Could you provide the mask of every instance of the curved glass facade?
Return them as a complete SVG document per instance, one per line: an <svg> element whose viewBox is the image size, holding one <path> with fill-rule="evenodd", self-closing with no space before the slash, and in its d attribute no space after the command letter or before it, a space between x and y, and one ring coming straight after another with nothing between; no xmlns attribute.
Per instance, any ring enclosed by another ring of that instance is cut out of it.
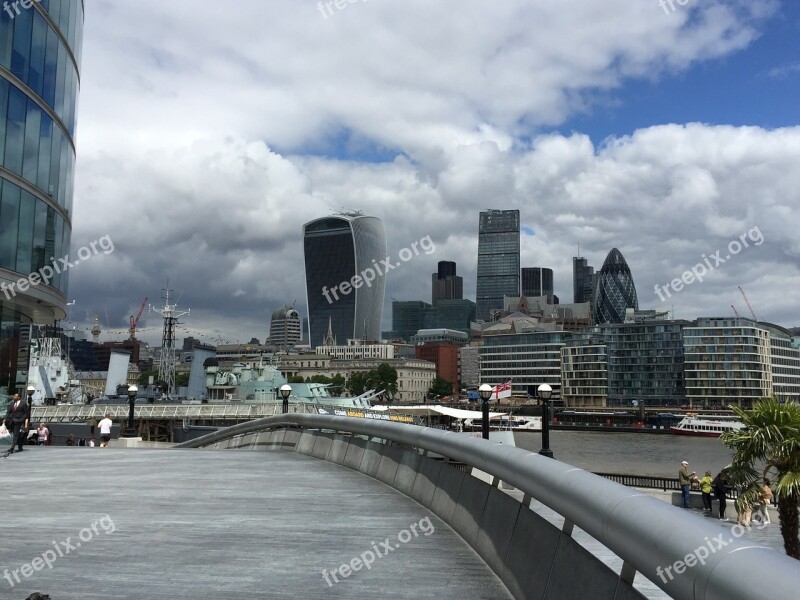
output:
<svg viewBox="0 0 800 600"><path fill-rule="evenodd" d="M12 287L14 283L67 255L70 247L75 157L75 132L84 13L83 0L35 0L27 8L20 1L0 4L0 283L5 285L0 296L5 308L29 320L46 323L63 318L68 281L67 273L56 273L46 282L40 281L33 285ZM3 327L0 344L6 344L10 329Z"/></svg>
<svg viewBox="0 0 800 600"><path fill-rule="evenodd" d="M638 310L638 302L636 290L630 270L619 249L613 248L608 255L599 274L595 296L594 319L596 324L611 323L624 323L626 308L632 308Z"/></svg>
<svg viewBox="0 0 800 600"><path fill-rule="evenodd" d="M311 346L323 345L328 331L329 323L337 344L344 345L348 339L380 339L385 283L382 269L376 268L386 256L386 238L383 223L377 218L358 215L339 215L315 220L303 226L305 267L309 318L309 342ZM366 278L373 279L367 284Z"/></svg>
<svg viewBox="0 0 800 600"><path fill-rule="evenodd" d="M69 252L75 156L74 136L79 80L79 68L83 22L83 2L79 0L43 0L26 9L9 4L9 9L0 11L0 268L26 275L40 269L54 257L61 257ZM67 288L67 275L56 274L50 284L64 295Z"/></svg>

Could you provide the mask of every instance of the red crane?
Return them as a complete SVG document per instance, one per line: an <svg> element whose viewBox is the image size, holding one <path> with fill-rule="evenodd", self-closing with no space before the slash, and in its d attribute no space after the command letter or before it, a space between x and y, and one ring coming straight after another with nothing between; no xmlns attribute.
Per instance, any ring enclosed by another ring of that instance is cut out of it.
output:
<svg viewBox="0 0 800 600"><path fill-rule="evenodd" d="M136 339L135 335L141 315L142 315L148 300L148 297L145 297L135 318L134 316L130 316L130 328L129 326L130 339Z"/></svg>

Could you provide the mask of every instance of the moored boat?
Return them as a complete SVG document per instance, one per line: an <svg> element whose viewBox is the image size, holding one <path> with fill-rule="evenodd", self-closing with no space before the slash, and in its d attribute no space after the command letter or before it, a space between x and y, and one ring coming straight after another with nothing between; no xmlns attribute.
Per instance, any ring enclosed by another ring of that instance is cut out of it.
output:
<svg viewBox="0 0 800 600"><path fill-rule="evenodd" d="M725 432L738 430L744 428L744 424L735 417L731 416L699 415L686 415L678 424L669 428L673 434L682 435L710 437L719 437Z"/></svg>

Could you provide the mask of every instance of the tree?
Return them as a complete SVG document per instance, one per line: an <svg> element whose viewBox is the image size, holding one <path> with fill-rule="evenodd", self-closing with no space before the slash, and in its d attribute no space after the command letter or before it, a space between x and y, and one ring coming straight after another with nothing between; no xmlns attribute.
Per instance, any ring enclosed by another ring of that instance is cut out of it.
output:
<svg viewBox="0 0 800 600"><path fill-rule="evenodd" d="M287 378L287 382L288 384L297 383L305 383L305 381L303 377L299 375L292 375Z"/></svg>
<svg viewBox="0 0 800 600"><path fill-rule="evenodd" d="M763 478L768 478L777 485L775 493L780 521L780 527L787 555L800 560L800 404L790 401L782 404L775 397L760 400L754 403L752 410L746 411L736 406L731 407L745 425L743 429L726 432L722 437L723 443L735 451L732 464L727 470L729 482L742 487L744 491L737 500L737 510L756 502ZM755 467L762 464L763 468L760 473Z"/></svg>
<svg viewBox="0 0 800 600"><path fill-rule="evenodd" d="M143 386L148 384L149 378L151 375L154 381L158 379L158 370L145 370L140 372L139 378L138 380L138 384Z"/></svg>
<svg viewBox="0 0 800 600"><path fill-rule="evenodd" d="M176 388L188 386L190 374L188 371L184 373L176 373L175 378L175 386Z"/></svg>
<svg viewBox="0 0 800 600"><path fill-rule="evenodd" d="M362 372L351 372L347 380L347 388L351 395L358 396L364 393L367 380L366 373Z"/></svg>
<svg viewBox="0 0 800 600"><path fill-rule="evenodd" d="M367 378L369 382L368 387L376 390L385 392L389 400L393 399L397 392L397 371L387 363L381 363L377 368L369 372Z"/></svg>
<svg viewBox="0 0 800 600"><path fill-rule="evenodd" d="M432 382L431 386L428 391L429 395L435 398L438 397L442 397L451 396L453 393L453 386L451 382L437 375Z"/></svg>

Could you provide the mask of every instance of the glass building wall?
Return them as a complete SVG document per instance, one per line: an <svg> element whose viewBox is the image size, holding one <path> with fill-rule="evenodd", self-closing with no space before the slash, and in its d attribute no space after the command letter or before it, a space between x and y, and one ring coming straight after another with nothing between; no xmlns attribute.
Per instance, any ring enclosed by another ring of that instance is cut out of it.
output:
<svg viewBox="0 0 800 600"><path fill-rule="evenodd" d="M597 279L597 286L594 297L594 320L596 324L611 323L624 323L626 308L633 308L638 310L638 302L636 290L630 270L624 258L618 249L614 248L609 252Z"/></svg>
<svg viewBox="0 0 800 600"><path fill-rule="evenodd" d="M480 213L479 226L476 301L477 305L476 316L478 320L491 321L494 311L502 311L504 296L515 297L520 296L520 210L488 210Z"/></svg>
<svg viewBox="0 0 800 600"><path fill-rule="evenodd" d="M337 345L345 345L348 339L380 340L385 284L385 277L379 263L386 258L386 239L383 224L379 219L356 214L345 214L315 220L305 224L303 228L307 302L309 314L309 344L313 347L323 345L330 325Z"/></svg>
<svg viewBox="0 0 800 600"><path fill-rule="evenodd" d="M693 407L715 408L735 404L747 408L756 400L771 396L773 392L770 332L757 323L743 318L708 318L696 320L696 326L684 328L686 395L687 399Z"/></svg>
<svg viewBox="0 0 800 600"><path fill-rule="evenodd" d="M53 268L60 258L69 255L75 161L75 133L84 12L83 0L43 0L34 2L27 8L20 2L3 4L0 13L0 302L2 306L0 389L15 387L15 373L18 369L10 348L20 346L19 323L51 324L65 316L68 274Z"/></svg>
<svg viewBox="0 0 800 600"><path fill-rule="evenodd" d="M512 380L512 394L527 394L529 389L534 389L545 382L553 388L553 400L557 403L561 403L561 349L572 334L562 331L515 334L489 335L483 337L483 346L479 348L481 382L493 385L501 384Z"/></svg>

